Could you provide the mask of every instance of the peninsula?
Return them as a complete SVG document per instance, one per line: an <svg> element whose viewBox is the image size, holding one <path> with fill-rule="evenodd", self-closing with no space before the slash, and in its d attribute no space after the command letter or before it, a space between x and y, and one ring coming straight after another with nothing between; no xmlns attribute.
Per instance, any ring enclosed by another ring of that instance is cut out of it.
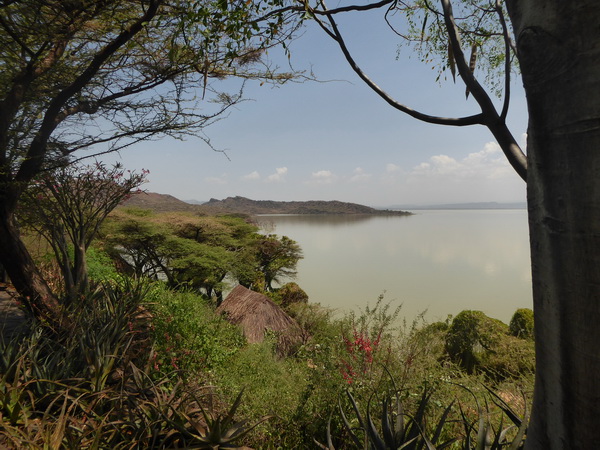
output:
<svg viewBox="0 0 600 450"><path fill-rule="evenodd" d="M376 209L360 204L337 201L287 201L253 200L239 196L229 197L222 200L212 199L205 203L192 205L169 195L153 193L140 193L134 195L122 205L128 207L132 206L160 211L188 211L213 215L218 214L244 214L248 215L281 214L323 215L328 214L343 215L385 215L396 216L413 214L406 211Z"/></svg>

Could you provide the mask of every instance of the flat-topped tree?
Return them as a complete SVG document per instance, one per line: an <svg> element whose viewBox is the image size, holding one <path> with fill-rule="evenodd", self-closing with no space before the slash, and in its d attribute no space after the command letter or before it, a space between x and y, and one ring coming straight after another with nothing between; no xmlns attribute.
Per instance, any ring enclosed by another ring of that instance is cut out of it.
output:
<svg viewBox="0 0 600 450"><path fill-rule="evenodd" d="M294 75L274 73L267 65L260 64L265 49L275 44L293 29L287 13L275 14L261 20L262 9L280 5L279 0L195 2L184 0L16 0L0 2L0 175L0 262L6 269L13 283L30 307L42 315L51 316L59 309L58 302L38 271L20 238L14 215L21 194L38 174L73 156L96 154L119 150L138 142L167 135L178 137L188 134L202 137L201 130L241 99L241 92L219 92L214 81L225 77L258 78L280 82L290 79Z"/></svg>
<svg viewBox="0 0 600 450"><path fill-rule="evenodd" d="M336 42L355 74L390 106L416 119L433 124L452 126L482 125L490 130L515 170L527 183L536 343L536 381L532 417L526 443L528 449L597 448L600 444L600 410L597 406L600 394L597 376L600 371L600 303L600 27L600 7L596 0L394 0L328 7L324 1L299 0L294 8L316 21L328 36ZM475 104L478 111L470 116L450 118L416 110L393 97L372 80L353 54L338 23L344 14L380 9L395 38L413 48L425 62L437 61L441 73L464 84L468 101ZM529 118L526 157L506 124L510 101L510 77L517 61L527 99ZM489 91L500 92L501 102L495 101Z"/></svg>

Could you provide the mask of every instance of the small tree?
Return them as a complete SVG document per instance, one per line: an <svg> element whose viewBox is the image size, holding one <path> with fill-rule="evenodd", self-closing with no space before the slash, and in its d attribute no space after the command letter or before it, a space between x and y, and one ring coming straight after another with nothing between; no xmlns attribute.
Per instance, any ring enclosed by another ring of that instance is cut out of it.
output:
<svg viewBox="0 0 600 450"><path fill-rule="evenodd" d="M20 211L21 221L46 239L54 252L63 276L66 298L72 301L88 289L88 278L86 252L97 234L101 225L110 212L142 184L148 172L144 170L139 174L124 170L120 164L110 167L100 163L92 165L71 165L62 167L52 172L46 172L41 175L25 194Z"/></svg>
<svg viewBox="0 0 600 450"><path fill-rule="evenodd" d="M293 240L286 236L279 237L275 235L271 234L259 239L257 243L256 257L257 257L259 271L264 277L266 288L270 291L274 290L272 284L279 281L283 278L292 278L296 276L297 272L297 264L299 260L303 258L302 251L299 245Z"/></svg>

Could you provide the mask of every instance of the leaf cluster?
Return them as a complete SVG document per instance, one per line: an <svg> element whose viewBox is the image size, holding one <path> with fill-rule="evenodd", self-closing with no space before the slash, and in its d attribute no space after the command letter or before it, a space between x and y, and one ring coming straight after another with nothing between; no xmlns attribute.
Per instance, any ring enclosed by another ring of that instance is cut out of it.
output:
<svg viewBox="0 0 600 450"><path fill-rule="evenodd" d="M518 69L514 52L515 46L511 45L511 53L507 56L505 49L506 39L511 40L510 36L506 36L499 17L508 17L503 3L495 0L460 0L452 2L455 23L458 31L462 50L466 53L470 51L470 66L471 72L477 71L483 75L486 82L497 95L501 95L504 85L504 66L508 57L514 70ZM446 80L450 75L454 83L458 75L455 59L455 50L450 41L444 19L444 14L440 3L427 0L400 1L388 14L388 22L401 39L398 51L398 58L403 52L402 48L407 48L416 53L420 60L438 72L437 81Z"/></svg>

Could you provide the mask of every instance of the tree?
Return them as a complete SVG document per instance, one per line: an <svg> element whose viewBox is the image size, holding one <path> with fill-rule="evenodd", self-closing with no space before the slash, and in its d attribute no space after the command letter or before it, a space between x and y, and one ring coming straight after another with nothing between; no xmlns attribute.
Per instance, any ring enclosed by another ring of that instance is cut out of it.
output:
<svg viewBox="0 0 600 450"><path fill-rule="evenodd" d="M597 349L600 341L600 262L600 59L597 52L600 47L600 9L596 0L456 0L411 0L407 1L383 0L378 2L327 9L324 2L301 1L297 7L315 20L330 38L336 41L354 72L378 95L394 108L417 119L434 124L454 126L483 125L492 133L516 172L526 181L530 230L536 349L536 379L532 415L526 443L528 449L597 448L600 443L600 411L597 407L600 391L597 375L600 371L600 354ZM468 117L448 118L425 114L395 100L371 80L352 55L336 22L337 15L346 12L378 9L385 9L385 17L400 39L413 46L425 61L437 55L441 71L447 70L465 84L467 96L477 103L481 112ZM510 102L510 77L515 60L519 66L527 99L529 118L526 157L505 124ZM474 72L475 66L487 65L492 75L502 73L493 89L503 91L504 100L498 109ZM407 19L405 26L395 27L393 21Z"/></svg>
<svg viewBox="0 0 600 450"><path fill-rule="evenodd" d="M297 273L296 269L298 261L303 257L301 248L295 241L286 236L279 237L275 235L271 234L259 239L257 243L257 251L258 270L264 277L266 289L272 292L273 288L273 282L278 282L283 278L294 278Z"/></svg>
<svg viewBox="0 0 600 450"><path fill-rule="evenodd" d="M91 166L78 164L63 166L51 172L43 172L25 193L19 213L20 222L43 236L51 246L62 273L67 300L73 301L81 294L85 293L89 286L86 254L101 225L111 211L115 208L144 182L147 171L138 174L126 171L118 164L112 167L97 163Z"/></svg>
<svg viewBox="0 0 600 450"><path fill-rule="evenodd" d="M144 140L166 135L181 137L187 134L198 135L202 129L242 98L240 92L232 93L218 92L213 81L224 77L259 78L281 82L291 78L288 74L276 75L270 67L261 64L263 52L290 31L289 14L283 13L260 17L263 11L273 5L280 5L280 0L193 2L182 0L13 0L0 2L0 172L0 260L16 288L30 307L43 316L53 316L60 308L57 300L41 276L20 237L15 217L18 201L28 186L42 171L53 168L69 156L82 157L82 150L90 150L95 154L118 150Z"/></svg>
<svg viewBox="0 0 600 450"><path fill-rule="evenodd" d="M235 279L257 271L256 243L259 236L257 227L238 217L206 217L187 214L155 214L133 210L113 214L104 228L103 236L112 257L120 262L120 267L129 267L136 276L146 276L156 279L164 279L174 288L191 287L210 297L216 296L218 303L221 299L225 279L228 275Z"/></svg>

